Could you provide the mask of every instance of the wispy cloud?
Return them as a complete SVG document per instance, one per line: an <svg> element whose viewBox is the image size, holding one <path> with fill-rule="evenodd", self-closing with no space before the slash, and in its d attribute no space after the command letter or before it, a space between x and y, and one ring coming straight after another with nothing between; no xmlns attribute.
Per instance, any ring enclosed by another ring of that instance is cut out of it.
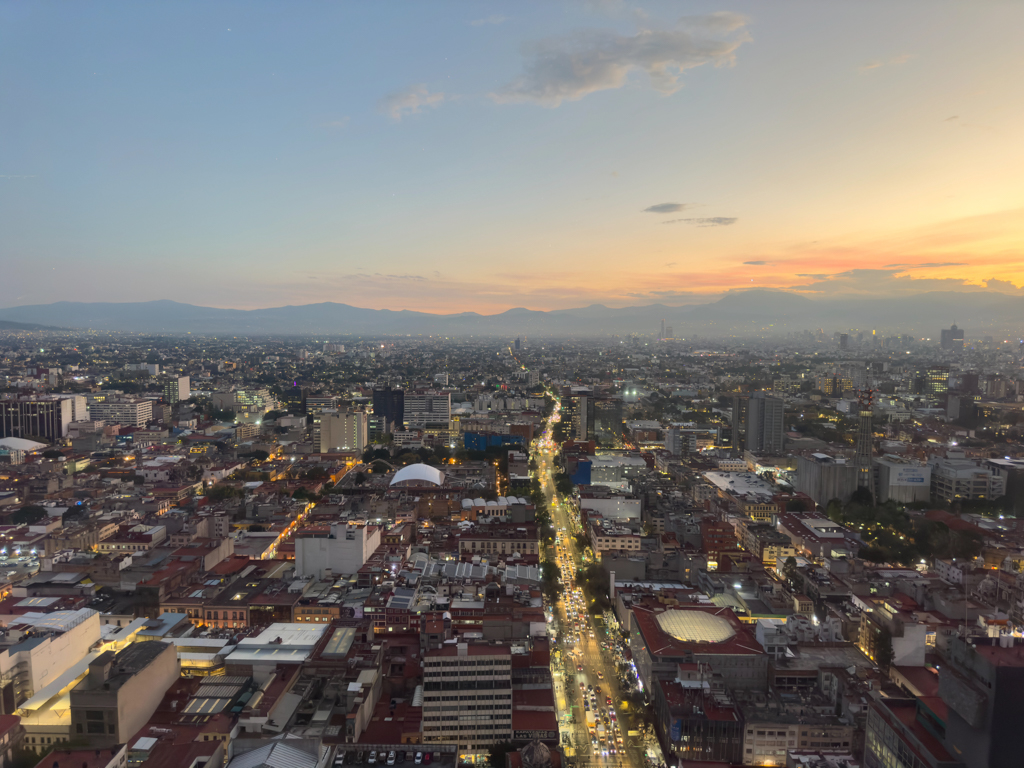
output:
<svg viewBox="0 0 1024 768"><path fill-rule="evenodd" d="M423 109L436 107L445 100L446 96L443 92L430 92L425 84L417 84L406 89L389 95L379 102L380 110L387 113L395 120L400 120L407 115L418 113Z"/></svg>
<svg viewBox="0 0 1024 768"><path fill-rule="evenodd" d="M675 203L662 203L660 204L656 204L643 209L643 212L659 214L664 214L680 212L689 207L691 207L687 204Z"/></svg>
<svg viewBox="0 0 1024 768"><path fill-rule="evenodd" d="M884 265L884 268L891 269L908 269L912 268L929 269L958 266L968 266L968 262L926 262L924 263L897 263Z"/></svg>
<svg viewBox="0 0 1024 768"><path fill-rule="evenodd" d="M738 14L719 12L710 15L684 18L672 27L641 30L632 35L622 35L607 31L584 31L568 37L547 39L529 45L524 52L526 61L523 75L491 95L498 103L531 102L555 108L565 101L575 101L595 92L623 87L633 71L646 73L653 88L664 94L674 93L682 87L681 76L686 70L705 65L727 66L734 64L736 49L751 38L742 30L747 20Z"/></svg>
<svg viewBox="0 0 1024 768"><path fill-rule="evenodd" d="M878 59L869 61L863 64L859 67L860 71L867 71L887 66L901 65L907 63L913 56L913 54L903 54L884 60Z"/></svg>
<svg viewBox="0 0 1024 768"><path fill-rule="evenodd" d="M745 265L768 265L769 263L768 261L760 260L755 260L751 261L746 261L742 263Z"/></svg>
<svg viewBox="0 0 1024 768"><path fill-rule="evenodd" d="M509 20L508 17L497 15L492 15L488 17L476 19L468 22L471 26L478 27L488 25L499 25Z"/></svg>
<svg viewBox="0 0 1024 768"><path fill-rule="evenodd" d="M663 224L688 223L700 227L729 226L738 221L738 217L700 217L698 218L682 218L665 221Z"/></svg>

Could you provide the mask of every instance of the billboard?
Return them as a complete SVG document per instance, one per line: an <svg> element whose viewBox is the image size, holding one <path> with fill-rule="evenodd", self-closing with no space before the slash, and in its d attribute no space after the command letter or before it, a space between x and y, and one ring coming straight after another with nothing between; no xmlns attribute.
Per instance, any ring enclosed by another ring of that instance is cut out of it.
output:
<svg viewBox="0 0 1024 768"><path fill-rule="evenodd" d="M889 484L891 487L896 486L904 487L909 486L918 486L925 485L930 483L930 478L931 468L926 466L896 466L890 468L889 477Z"/></svg>

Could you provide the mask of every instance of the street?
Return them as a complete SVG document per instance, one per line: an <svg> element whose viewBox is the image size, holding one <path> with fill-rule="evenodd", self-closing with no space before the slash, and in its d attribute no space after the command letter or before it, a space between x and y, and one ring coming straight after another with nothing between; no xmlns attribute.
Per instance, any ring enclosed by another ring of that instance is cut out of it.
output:
<svg viewBox="0 0 1024 768"><path fill-rule="evenodd" d="M558 639L554 647L560 654L553 654L553 672L556 698L564 746L574 748L574 765L617 765L646 768L642 740L622 695L616 661L618 636L610 637L603 623L588 611L583 590L576 582L577 570L583 562L583 553L576 538L580 523L556 494L554 458L557 448L552 441L551 424L559 419L558 401L542 435L536 442L534 453L537 462L537 475L546 498L557 540L547 551L557 560L564 586L563 599L552 607Z"/></svg>

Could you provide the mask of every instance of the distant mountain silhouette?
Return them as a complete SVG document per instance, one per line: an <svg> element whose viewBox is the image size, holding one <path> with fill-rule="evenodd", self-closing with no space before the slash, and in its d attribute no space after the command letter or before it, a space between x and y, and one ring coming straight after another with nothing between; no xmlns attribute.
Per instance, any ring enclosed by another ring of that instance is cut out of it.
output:
<svg viewBox="0 0 1024 768"><path fill-rule="evenodd" d="M0 331L6 330L11 331L52 331L63 330L56 327L36 324L32 323L25 323L6 320L0 320Z"/></svg>
<svg viewBox="0 0 1024 768"><path fill-rule="evenodd" d="M626 334L657 334L662 319L678 336L771 335L822 328L825 332L856 330L883 334L906 333L935 337L955 319L970 337L992 333L1016 333L1024 323L1024 297L991 292L930 292L899 298L812 298L788 291L757 290L731 292L708 304L673 307L662 304L617 308L598 305L564 310L542 311L517 308L489 316L471 312L444 315L402 310L373 310L332 302L251 310L238 310L196 306L167 300L127 303L64 302L0 309L0 319L8 329L29 330L36 326L163 334L260 335L384 335L579 336Z"/></svg>

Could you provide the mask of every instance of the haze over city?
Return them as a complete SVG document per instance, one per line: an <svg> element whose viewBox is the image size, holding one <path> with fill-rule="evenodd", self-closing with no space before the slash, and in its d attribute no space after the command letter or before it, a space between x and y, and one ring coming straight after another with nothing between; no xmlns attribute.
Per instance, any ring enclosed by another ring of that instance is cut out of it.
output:
<svg viewBox="0 0 1024 768"><path fill-rule="evenodd" d="M516 306L545 311L603 304L613 307L710 303L731 290L786 289L813 298L894 298L930 291L1021 293L1024 222L1024 56L1020 42L1024 6L1014 3L630 3L610 1L549 3L6 3L0 4L0 252L5 270L0 306L171 299L202 306L246 309L334 301L361 307L493 314Z"/></svg>

